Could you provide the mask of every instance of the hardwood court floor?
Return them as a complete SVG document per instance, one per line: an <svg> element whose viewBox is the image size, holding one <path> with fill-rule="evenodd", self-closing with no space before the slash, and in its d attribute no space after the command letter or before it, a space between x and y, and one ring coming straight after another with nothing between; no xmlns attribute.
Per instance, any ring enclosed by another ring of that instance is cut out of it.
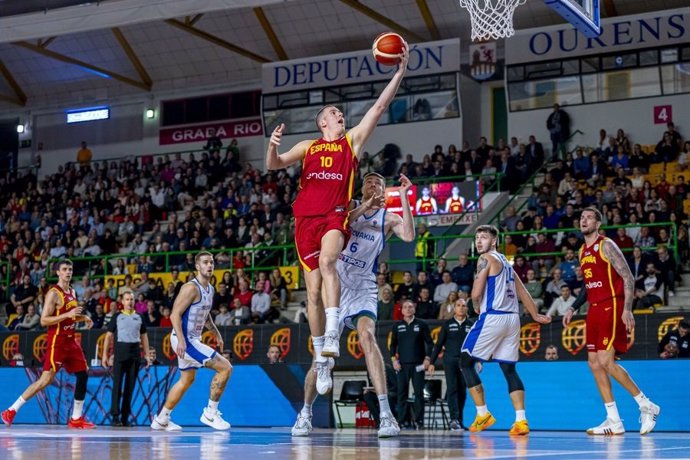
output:
<svg viewBox="0 0 690 460"><path fill-rule="evenodd" d="M439 431L405 432L398 438L379 440L373 430L315 430L309 438L292 438L288 428L260 429L234 428L227 432L216 432L200 428L189 428L180 433L153 432L144 427L114 429L106 427L88 431L69 430L65 427L48 426L15 425L10 428L0 428L0 459L23 460L95 460L184 459L207 460L243 459L254 460L268 459L319 460L397 460L478 458L485 459L658 459L690 458L690 434L656 432L644 437L631 433L615 437L590 437L581 432L534 432L525 438L512 438L502 431L489 431L476 435L452 433Z"/></svg>

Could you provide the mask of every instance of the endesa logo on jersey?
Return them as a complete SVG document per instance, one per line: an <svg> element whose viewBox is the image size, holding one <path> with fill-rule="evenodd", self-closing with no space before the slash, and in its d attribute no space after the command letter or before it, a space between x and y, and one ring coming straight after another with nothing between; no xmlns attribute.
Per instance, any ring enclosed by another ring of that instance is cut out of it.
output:
<svg viewBox="0 0 690 460"><path fill-rule="evenodd" d="M333 173L325 171L321 171L319 172L315 172L309 173L306 177L307 180L313 179L324 180L330 180L343 181L344 179L342 173Z"/></svg>
<svg viewBox="0 0 690 460"><path fill-rule="evenodd" d="M587 290L588 289L599 288L603 287L603 283L600 281L592 281L585 284Z"/></svg>

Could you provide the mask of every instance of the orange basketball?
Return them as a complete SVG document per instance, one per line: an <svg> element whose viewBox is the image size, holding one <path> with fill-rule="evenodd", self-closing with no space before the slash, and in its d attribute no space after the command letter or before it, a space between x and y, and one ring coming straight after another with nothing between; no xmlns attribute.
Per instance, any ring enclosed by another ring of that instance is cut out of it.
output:
<svg viewBox="0 0 690 460"><path fill-rule="evenodd" d="M385 32L376 37L373 43L372 50L373 55L378 62L383 65L390 66L397 65L400 61L399 55L402 54L405 46L405 40L399 35L392 32Z"/></svg>

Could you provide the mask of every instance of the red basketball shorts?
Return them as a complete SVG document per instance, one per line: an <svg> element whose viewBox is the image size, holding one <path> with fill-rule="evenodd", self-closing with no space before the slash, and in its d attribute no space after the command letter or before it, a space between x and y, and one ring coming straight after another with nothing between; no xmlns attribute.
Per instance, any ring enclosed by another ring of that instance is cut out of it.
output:
<svg viewBox="0 0 690 460"><path fill-rule="evenodd" d="M592 352L608 350L613 346L616 352L620 354L627 352L627 333L625 325L622 320L622 316L624 305L624 298L614 298L605 301L590 305L586 320L586 342L588 351Z"/></svg>
<svg viewBox="0 0 690 460"><path fill-rule="evenodd" d="M302 268L307 272L319 268L319 257L321 250L321 240L326 233L332 230L337 230L343 233L346 243L349 237L348 213L333 213L326 216L303 216L295 218L295 242L297 251Z"/></svg>
<svg viewBox="0 0 690 460"><path fill-rule="evenodd" d="M48 371L52 370L56 372L62 367L69 373L76 373L87 369L87 362L81 346L76 341L75 337L70 337L58 338L54 336L48 339L46 353L44 357L43 370Z"/></svg>

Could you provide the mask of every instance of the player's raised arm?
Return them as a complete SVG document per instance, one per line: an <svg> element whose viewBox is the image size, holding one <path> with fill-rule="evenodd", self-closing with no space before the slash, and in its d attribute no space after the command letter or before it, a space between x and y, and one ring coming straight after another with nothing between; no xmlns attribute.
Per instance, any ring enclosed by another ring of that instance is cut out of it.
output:
<svg viewBox="0 0 690 460"><path fill-rule="evenodd" d="M397 70L372 107L367 112L359 124L350 130L354 152L359 157L363 146L373 132L381 117L386 111L395 96L407 69L407 65L409 58L409 52L407 43L406 42Z"/></svg>
<svg viewBox="0 0 690 460"><path fill-rule="evenodd" d="M267 151L265 163L268 170L274 170L283 169L302 159L305 155L307 149L311 142L307 140L300 142L288 151L283 154L279 154L277 149L281 142L283 133L285 129L285 125L281 123L272 133Z"/></svg>
<svg viewBox="0 0 690 460"><path fill-rule="evenodd" d="M394 214L390 214L390 217L393 221L391 229L395 235L405 242L410 242L414 240L415 234L414 220L412 214L407 193L412 185L411 180L401 173L400 180L401 184L399 190L401 203L403 210L403 214L402 218Z"/></svg>

